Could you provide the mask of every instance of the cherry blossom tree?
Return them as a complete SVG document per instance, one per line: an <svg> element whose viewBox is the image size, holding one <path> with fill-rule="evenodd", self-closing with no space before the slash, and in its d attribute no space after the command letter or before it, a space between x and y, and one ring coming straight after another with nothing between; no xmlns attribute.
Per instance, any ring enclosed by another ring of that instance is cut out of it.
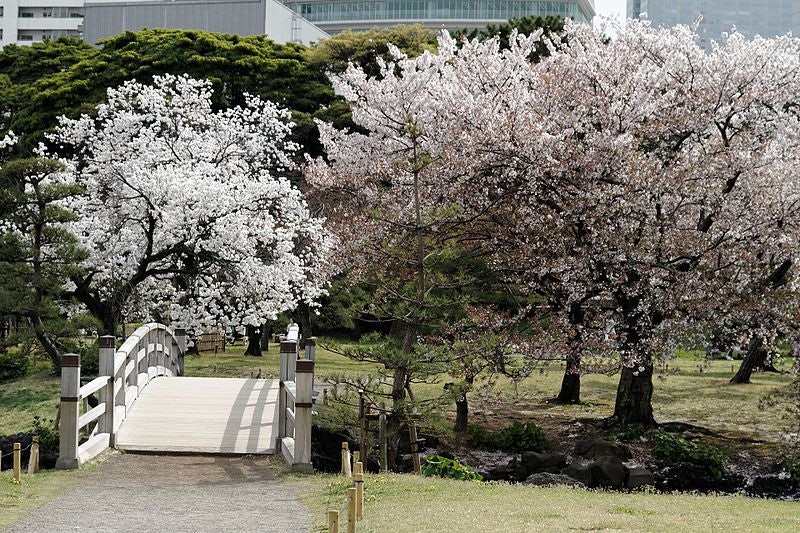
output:
<svg viewBox="0 0 800 533"><path fill-rule="evenodd" d="M550 56L533 65L528 59L540 36L512 36L509 50L501 50L496 40L458 44L444 34L437 53L389 63L375 79L354 66L334 81L338 91L354 104L354 119L367 133L340 132L320 126L329 161L315 161L307 172L311 184L338 199L333 217L356 267L379 266L385 277L396 273L392 262L402 250L416 277L416 298L404 296L403 300L425 310L430 293L423 267L441 252L429 245L444 227L459 237L457 242L482 258L517 291L543 296L571 327L564 333L580 346L587 307L595 326L611 319L617 330L622 369L614 415L616 422L655 424L652 408L654 362L669 355L684 336L701 326L730 315L733 308L753 297L746 291L774 275L765 265L795 264L798 197L797 148L798 41L789 37L748 41L735 34L708 55L699 47L690 28L654 29L647 22L632 21L610 42L599 32L578 24L567 24L563 42L549 42ZM780 285L794 298L790 270ZM415 317L408 338L413 339L422 323Z"/></svg>
<svg viewBox="0 0 800 533"><path fill-rule="evenodd" d="M61 160L65 166L64 181L81 185L86 193L68 204L79 219L68 226L90 255L82 264L86 275L74 276L68 288L77 299L102 321L107 334L115 331L123 315L167 319L197 332L221 325L258 325L305 300L311 302L322 293L328 270L327 256L331 241L321 219L312 216L300 192L285 178L295 146L287 140L292 127L289 112L256 97L246 96L246 105L214 112L211 106L211 83L182 76L165 75L147 86L132 81L108 92L108 103L98 106L96 118L63 119L51 139L57 153L75 154Z"/></svg>

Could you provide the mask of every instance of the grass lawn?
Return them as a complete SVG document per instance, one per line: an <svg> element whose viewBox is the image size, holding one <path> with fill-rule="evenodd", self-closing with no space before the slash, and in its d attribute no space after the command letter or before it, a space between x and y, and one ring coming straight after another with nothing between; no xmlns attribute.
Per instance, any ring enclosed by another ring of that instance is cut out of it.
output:
<svg viewBox="0 0 800 533"><path fill-rule="evenodd" d="M4 382L0 382L0 435L8 435L31 430L34 415L39 416L44 420L55 418L60 392L60 378L49 376L50 364L40 364L33 368L29 375L21 379Z"/></svg>
<svg viewBox="0 0 800 533"><path fill-rule="evenodd" d="M721 496L665 495L642 493L610 493L558 487L539 488L501 483L478 483L405 475L368 475L365 485L365 520L358 525L358 532L391 532L396 533L500 531L505 533L539 531L596 530L656 531L800 531L800 510L797 503ZM304 500L313 513L315 531L325 531L327 509L340 509L340 531L344 531L346 524L346 488L351 485L342 476L299 477L297 483L304 484Z"/></svg>
<svg viewBox="0 0 800 533"><path fill-rule="evenodd" d="M263 377L277 377L279 370L279 343L270 343L270 349L262 357L244 356L246 346L242 344L232 346L228 344L226 352L215 355L206 351L200 355L186 355L185 360L186 376L216 377L231 377L248 378L252 375L257 375L260 369ZM352 375L357 374L367 374L375 371L375 366L355 361L341 355L329 351L317 344L315 359L315 374L317 379L325 379L334 374L348 373Z"/></svg>

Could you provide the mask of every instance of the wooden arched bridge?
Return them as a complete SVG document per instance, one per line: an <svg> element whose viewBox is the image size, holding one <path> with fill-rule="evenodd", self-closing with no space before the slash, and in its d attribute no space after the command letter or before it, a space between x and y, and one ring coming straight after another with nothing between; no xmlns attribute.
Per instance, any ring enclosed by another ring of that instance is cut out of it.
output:
<svg viewBox="0 0 800 533"><path fill-rule="evenodd" d="M311 414L314 373L314 341L307 339L304 352L300 354L298 341L281 342L279 380L184 377L184 358L187 344L185 331L153 323L140 326L117 350L114 336L100 337L99 376L81 387L79 355L69 354L63 357L61 386L60 447L57 468L76 468L111 446L128 451L217 454L272 454L279 450L294 470L311 471ZM99 398L95 408L82 407L91 394Z"/></svg>

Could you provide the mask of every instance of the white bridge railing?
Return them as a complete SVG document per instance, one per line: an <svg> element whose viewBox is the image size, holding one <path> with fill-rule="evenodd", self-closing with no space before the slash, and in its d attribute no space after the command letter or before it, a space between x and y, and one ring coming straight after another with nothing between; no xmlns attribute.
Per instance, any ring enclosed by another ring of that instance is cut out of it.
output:
<svg viewBox="0 0 800 533"><path fill-rule="evenodd" d="M181 329L172 330L162 324L150 323L140 327L125 341L119 349L115 349L115 336L104 336L99 338L99 376L85 385L80 386L80 355L67 354L62 359L59 456L56 467L63 469L76 468L108 448L115 446L115 435L132 404L150 381L160 376L179 376L184 374L184 356L186 349L186 332ZM99 404L81 415L80 410L82 401L95 392L99 392ZM81 430L97 420L86 441L80 444Z"/></svg>
<svg viewBox="0 0 800 533"><path fill-rule="evenodd" d="M280 382L278 416L278 432L277 447L282 453L289 466L295 471L312 472L311 453L311 438L315 348L315 342L313 338L305 340L304 356L298 357L298 341L282 341L280 347L280 363L279 376Z"/></svg>

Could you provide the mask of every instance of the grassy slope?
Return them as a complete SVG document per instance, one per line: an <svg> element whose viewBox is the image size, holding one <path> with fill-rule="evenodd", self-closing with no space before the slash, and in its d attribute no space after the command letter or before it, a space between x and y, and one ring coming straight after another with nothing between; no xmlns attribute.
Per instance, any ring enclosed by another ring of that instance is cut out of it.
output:
<svg viewBox="0 0 800 533"><path fill-rule="evenodd" d="M54 419L60 394L60 380L56 377L49 376L49 364L43 364L34 368L31 374L22 379L6 382L0 382L0 435L7 435L31 430L33 417L38 415L43 419Z"/></svg>
<svg viewBox="0 0 800 533"><path fill-rule="evenodd" d="M403 475L371 475L365 485L365 520L359 524L358 531L371 532L416 533L450 531L501 531L505 533L538 531L589 530L665 531L800 531L800 515L797 503L762 500L734 497L608 493L558 487L540 488L506 484L485 484ZM312 510L315 531L324 531L325 514L328 509L340 509L340 531L344 530L346 522L345 488L350 485L342 477L316 476L302 480L306 485L304 499Z"/></svg>

